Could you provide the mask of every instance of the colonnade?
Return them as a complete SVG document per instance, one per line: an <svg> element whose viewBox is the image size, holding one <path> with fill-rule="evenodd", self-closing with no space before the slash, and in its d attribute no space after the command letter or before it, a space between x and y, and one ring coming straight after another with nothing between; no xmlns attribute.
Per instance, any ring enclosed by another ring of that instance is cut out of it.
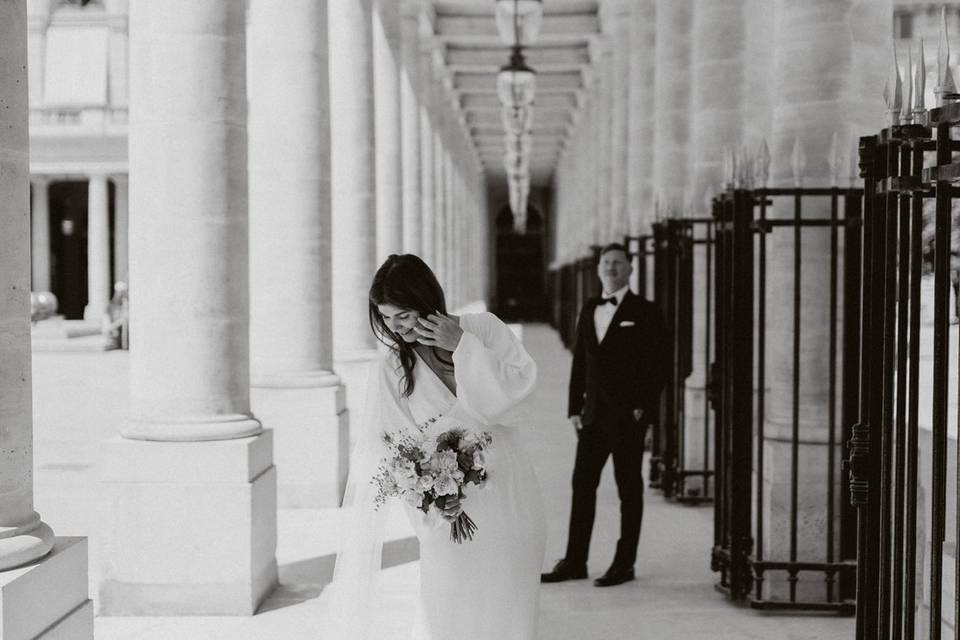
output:
<svg viewBox="0 0 960 640"><path fill-rule="evenodd" d="M351 424L358 425L367 367L378 349L368 326L367 290L374 271L389 253L419 253L439 275L451 311L486 298L489 251L486 192L482 167L458 108L428 2L253 0L249 3L175 1L131 4L129 22L130 48L129 197L125 176L91 175L89 193L90 317L109 300L111 252L116 279L130 266L130 417L103 446L101 481L104 509L97 537L98 608L106 615L252 614L276 584L276 508L337 506L346 473ZM26 572L80 586L71 590L40 582L37 588L74 597L42 620L88 619L85 539L58 540L32 509L29 295L32 269L35 289L49 288L49 217L48 179L35 176L32 224L28 159L27 13L25 0L0 3L0 58L5 78L23 77L0 87L1 110L0 203L3 225L0 278L12 295L0 296L1 349L6 355L0 387L5 419L0 449L7 458L0 470L0 582L25 579L12 567L39 561L70 573ZM109 247L108 180L114 180L116 210L131 213L115 220L117 247ZM0 606L4 624L18 610Z"/></svg>
<svg viewBox="0 0 960 640"><path fill-rule="evenodd" d="M826 11L814 11L796 0L662 0L628 3L626 9L619 0L601 0L601 35L592 45L588 83L553 180L555 231L551 265L556 269L590 255L590 246L623 240L623 236L648 234L653 221L666 216L708 217L710 198L724 188L723 151L756 150L764 139L772 154L771 186L793 186L792 148L799 139L808 161L801 177L806 186L831 186L835 178L833 140L838 141L848 166L840 169L841 180L849 177L855 138L884 126L881 93L890 55L891 0L838 0ZM792 396L792 295L794 279L792 238L774 233L768 241L767 292L767 390L766 426L764 504L755 506L769 522L763 543L767 557L783 556L790 546L783 514L790 510L789 458ZM824 491L828 453L826 426L828 323L826 278L805 278L803 282L802 349L800 365L801 487ZM687 381L687 456L701 461L705 376L703 357L706 313L700 293L694 296L694 371ZM826 512L822 500L799 503L799 554L807 558L822 555ZM813 234L803 240L804 269L828 264L828 234ZM695 249L695 292L706 287L703 249ZM787 589L786 582L770 574L763 587L772 598ZM792 205L774 200L768 216L791 216ZM628 91L608 88L610 76L631 78ZM624 145L627 149L626 194L619 169ZM829 217L829 210L805 206L804 216ZM628 51L626 72L623 60L607 51ZM632 26L626 33L619 27L628 21Z"/></svg>

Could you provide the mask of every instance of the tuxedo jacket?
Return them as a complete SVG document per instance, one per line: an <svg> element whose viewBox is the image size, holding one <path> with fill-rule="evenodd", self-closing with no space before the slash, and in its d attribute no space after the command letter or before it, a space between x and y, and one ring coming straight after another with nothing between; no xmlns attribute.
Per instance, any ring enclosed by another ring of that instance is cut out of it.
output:
<svg viewBox="0 0 960 640"><path fill-rule="evenodd" d="M591 298L585 304L579 316L569 390L568 416L580 414L585 425L593 424L599 420L620 423L629 419L634 409L643 409L645 416L652 417L658 413L660 394L668 374L672 352L670 337L659 312L654 304L628 291L619 305L602 341L598 342L594 320L594 312L601 297Z"/></svg>

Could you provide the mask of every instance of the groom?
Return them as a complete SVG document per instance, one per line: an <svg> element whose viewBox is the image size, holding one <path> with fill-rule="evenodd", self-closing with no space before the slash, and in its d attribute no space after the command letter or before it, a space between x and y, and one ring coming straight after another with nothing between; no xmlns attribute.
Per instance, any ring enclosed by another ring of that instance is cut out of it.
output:
<svg viewBox="0 0 960 640"><path fill-rule="evenodd" d="M618 585L634 579L634 570L643 510L643 482L641 467L646 426L655 418L671 352L668 333L654 304L632 293L628 287L632 268L625 247L614 242L602 249L598 265L598 274L603 286L603 296L586 301L579 317L570 382L568 415L577 433L578 441L573 478L573 495L567 551L551 572L542 574L541 581L547 583L586 578L588 552L595 512L596 492L606 460L612 455L621 511L620 539L610 569L593 583L599 587Z"/></svg>

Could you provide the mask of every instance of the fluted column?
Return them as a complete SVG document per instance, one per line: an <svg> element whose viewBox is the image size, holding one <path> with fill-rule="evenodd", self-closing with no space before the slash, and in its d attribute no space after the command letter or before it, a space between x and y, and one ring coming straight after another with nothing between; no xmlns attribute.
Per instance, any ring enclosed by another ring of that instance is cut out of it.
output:
<svg viewBox="0 0 960 640"><path fill-rule="evenodd" d="M720 190L723 177L721 168L724 151L737 149L742 143L742 120L744 73L743 43L745 36L744 0L729 0L723 4L705 0L695 0L693 22L692 54L690 69L691 83L690 138L697 141L697 150L688 157L689 209L685 214L701 218L711 216L706 202ZM694 294L692 339L693 369L685 384L685 421L683 463L685 469L698 470L712 467L711 461L705 459L704 441L711 436L703 432L709 419L706 398L707 363L704 357L708 329L707 304L714 304L701 294ZM704 292L708 289L707 245L695 245L693 250L694 292ZM703 478L691 477L684 482L687 490L703 494ZM705 237L703 227L696 230L696 236Z"/></svg>
<svg viewBox="0 0 960 640"><path fill-rule="evenodd" d="M249 52L248 56L251 289L251 403L258 417L275 429L278 476L278 502L281 507L315 507L337 505L347 470L343 454L347 422L341 378L334 374L333 350L331 252L330 130L326 1L309 0L251 0L249 7Z"/></svg>
<svg viewBox="0 0 960 640"><path fill-rule="evenodd" d="M30 196L27 81L26 74L27 41L25 2L7 2L0 5L0 69L9 81L0 83L0 229L0 289L5 293L0 299L0 359L5 364L0 369L0 412L4 425L0 432L0 571L32 561L49 553L53 545L53 533L33 509L33 459L30 320L30 237L29 200Z"/></svg>
<svg viewBox="0 0 960 640"><path fill-rule="evenodd" d="M128 84L129 77L128 50L129 46L128 29L129 0L105 0L105 6L109 15L108 20L109 30L109 59L108 63L109 75L109 102L112 107L126 107L128 103Z"/></svg>
<svg viewBox="0 0 960 640"><path fill-rule="evenodd" d="M111 297L109 217L109 204L107 176L102 174L90 175L88 188L87 233L87 265L88 301L84 314L86 320L98 320L105 312Z"/></svg>
<svg viewBox="0 0 960 640"><path fill-rule="evenodd" d="M610 103L610 217L608 224L608 240L620 241L628 229L627 184L628 149L631 144L628 136L629 92L629 62L631 33L630 10L630 0L606 0L603 6L603 31L611 43L608 72L612 75L608 92Z"/></svg>
<svg viewBox="0 0 960 640"><path fill-rule="evenodd" d="M419 0L404 0L401 5L401 60L400 83L402 165L402 216L403 252L420 255L422 248L421 198L421 147L420 116L422 91L420 85Z"/></svg>
<svg viewBox="0 0 960 640"><path fill-rule="evenodd" d="M0 79L0 154L0 258L0 380L0 560L0 633L32 638L70 618L75 638L93 638L92 610L87 599L86 539L58 539L34 509L34 474L32 408L30 299L31 243L27 67L27 17L25 1L0 2Z"/></svg>
<svg viewBox="0 0 960 640"><path fill-rule="evenodd" d="M629 109L627 173L629 177L627 191L629 217L629 234L634 235L649 233L654 218L653 201L653 155L654 129L653 113L655 89L654 80L655 71L654 62L656 42L655 20L656 4L654 0L635 0L632 4L630 19L631 29L630 39Z"/></svg>
<svg viewBox="0 0 960 640"><path fill-rule="evenodd" d="M772 185L785 187L794 183L791 158L796 138L802 142L807 160L802 178L804 186L825 187L832 185L831 148L834 135L842 142L884 127L883 101L866 91L851 91L850 87L883 87L889 63L891 0L841 0L817 4L817 10L788 0L776 0L773 42L775 46L772 79ZM830 322L828 287L830 234L804 231L802 245L799 384L799 415L800 449L797 554L799 561L825 561L826 522L825 518L828 454L828 363ZM793 300L795 279L793 238L791 233L772 233L767 241L766 367L767 394L763 484L765 529L764 556L770 559L790 558L791 465L793 418ZM822 579L801 572L797 600L822 597ZM830 199L805 198L802 216L809 219L830 217ZM786 598L790 590L786 577L768 575L764 582L769 598ZM771 217L792 217L793 198L774 198ZM835 524L839 526L839 483L846 479L835 467ZM837 435L834 454L837 461L843 456L842 436Z"/></svg>
<svg viewBox="0 0 960 640"><path fill-rule="evenodd" d="M435 134L430 109L431 101L426 99L420 109L420 165L421 169L420 176L421 193L420 197L421 219L421 250L420 255L427 264L433 266L436 251L435 232L435 210L436 206L434 188L434 140Z"/></svg>
<svg viewBox="0 0 960 640"><path fill-rule="evenodd" d="M748 21L743 44L744 70L744 82L742 90L742 107L740 112L742 119L743 142L752 152L756 151L762 140L766 139L769 145L772 124L773 76L774 52L775 48L774 35L774 20L776 3L765 0L743 0L744 4L743 12Z"/></svg>
<svg viewBox="0 0 960 640"><path fill-rule="evenodd" d="M433 155L433 170L434 202L433 209L434 225L433 238L434 246L432 267L436 273L441 284L445 284L446 274L446 237L445 233L446 211L446 203L444 198L446 183L445 171L446 159L444 134L445 136L445 121L446 115L443 111L442 101L438 99L440 112L436 116Z"/></svg>
<svg viewBox="0 0 960 640"><path fill-rule="evenodd" d="M113 254L114 274L115 280L127 282L129 267L129 253L128 249L129 235L129 184L127 175L116 175L111 177L114 187L114 237Z"/></svg>
<svg viewBox="0 0 960 640"><path fill-rule="evenodd" d="M139 71L131 78L129 148L131 222L130 227L130 419L118 437L105 442L102 469L104 499L111 505L100 532L100 608L106 615L250 615L276 584L276 476L272 461L272 436L250 412L246 51L244 3L171 0L160 3L131 3L131 67Z"/></svg>
<svg viewBox="0 0 960 640"><path fill-rule="evenodd" d="M689 134L688 119L690 104L690 59L692 46L691 37L693 14L693 0L658 0L656 5L655 90L654 115L655 127L653 157L653 187L654 197L662 211L666 207L680 209L684 202L688 185L687 175Z"/></svg>
<svg viewBox="0 0 960 640"><path fill-rule="evenodd" d="M743 44L746 38L744 0L730 0L721 4L708 0L695 0L693 24L693 48L690 68L691 86L691 139L697 140L697 151L688 155L688 179L691 185L691 203L698 217L710 215L703 201L718 190L722 181L721 168L724 149L735 150L742 144L742 92L745 80L745 73Z"/></svg>
<svg viewBox="0 0 960 640"><path fill-rule="evenodd" d="M27 22L28 32L28 70L29 98L31 106L42 106L43 100L46 36L50 20L51 0L28 0L27 5L28 18Z"/></svg>
<svg viewBox="0 0 960 640"><path fill-rule="evenodd" d="M31 213L32 227L31 241L32 247L32 278L31 291L50 291L51 285L51 263L49 205L49 180L44 177L35 177L31 180L32 184Z"/></svg>
<svg viewBox="0 0 960 640"><path fill-rule="evenodd" d="M371 0L352 0L329 3L329 48L337 54L330 57L330 95L336 97L330 102L333 223L333 246L334 344L337 352L352 353L376 349L375 340L366 322L358 322L368 315L367 291L376 268L376 222L372 61Z"/></svg>
<svg viewBox="0 0 960 640"><path fill-rule="evenodd" d="M376 204L377 218L376 231L377 261L381 262L390 254L403 252L403 199L401 161L400 49L399 10L397 0L374 0L373 23L373 68L376 80L374 84L376 168Z"/></svg>

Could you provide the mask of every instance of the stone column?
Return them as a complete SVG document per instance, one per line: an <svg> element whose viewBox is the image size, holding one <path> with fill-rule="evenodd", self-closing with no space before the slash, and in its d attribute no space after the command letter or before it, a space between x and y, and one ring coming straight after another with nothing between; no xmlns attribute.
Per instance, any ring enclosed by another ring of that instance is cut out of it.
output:
<svg viewBox="0 0 960 640"><path fill-rule="evenodd" d="M109 215L109 204L107 175L91 175L89 179L87 221L87 257L88 302L84 312L84 319L97 322L105 312L111 297Z"/></svg>
<svg viewBox="0 0 960 640"><path fill-rule="evenodd" d="M272 436L250 412L246 65L245 8L244 3L171 0L160 3L133 3L130 17L132 77L129 146L131 224L130 229L130 418L118 437L105 442L102 469L104 502L99 604L105 615L251 615L276 584L276 474L272 459Z"/></svg>
<svg viewBox="0 0 960 640"><path fill-rule="evenodd" d="M421 221L421 257L429 265L433 264L435 256L435 235L434 231L435 221L434 164L434 133L429 100L421 105L420 122L420 178L421 190L420 199Z"/></svg>
<svg viewBox="0 0 960 640"><path fill-rule="evenodd" d="M774 58L774 21L775 3L764 0L743 0L744 4L743 15L749 19L749 28L745 29L743 46L744 72L744 82L742 90L742 105L740 113L742 118L743 143L747 145L751 152L756 152L763 139L770 143L772 120L773 79L772 75Z"/></svg>
<svg viewBox="0 0 960 640"><path fill-rule="evenodd" d="M31 216L32 224L31 244L32 270L32 291L50 291L51 285L51 264L50 237L48 179L44 177L36 177L31 180L32 184Z"/></svg>
<svg viewBox="0 0 960 640"><path fill-rule="evenodd" d="M128 198L129 188L128 177L124 175L116 175L111 178L114 185L114 248L113 259L115 280L119 281L128 282L129 259L128 242L129 214Z"/></svg>
<svg viewBox="0 0 960 640"><path fill-rule="evenodd" d="M27 4L28 52L28 74L29 96L30 105L35 107L43 104L46 34L50 19L50 0L28 0Z"/></svg>
<svg viewBox="0 0 960 640"><path fill-rule="evenodd" d="M688 156L688 175L691 210L684 213L702 218L711 216L706 201L720 190L722 181L722 160L725 149L736 150L743 142L741 123L744 70L743 44L745 36L744 0L729 0L723 4L704 0L695 0L693 22L692 53L690 69L691 82L690 137L697 142L697 151ZM693 370L685 384L685 404L684 451L680 452L687 470L704 470L704 433L707 408L705 403L707 367L704 354L707 325L706 300L703 294L707 287L706 245L696 245L694 249L694 279L692 348ZM703 478L691 476L685 484L688 492L703 493ZM699 225L696 232L702 238L705 230ZM709 448L714 446L710 435ZM713 461L707 461L709 469Z"/></svg>
<svg viewBox="0 0 960 640"><path fill-rule="evenodd" d="M371 0L350 0L329 4L329 49L337 54L330 57L330 95L336 97L330 104L331 134L331 173L333 216L333 293L336 304L333 309L335 350L339 353L367 352L375 349L374 339L365 320L368 312L367 293L375 268L376 232L373 90L372 69Z"/></svg>
<svg viewBox="0 0 960 640"><path fill-rule="evenodd" d="M376 230L377 264L381 263L390 254L403 252L403 197L401 167L401 136L399 10L397 0L375 0L375 9L373 13L373 53L376 166Z"/></svg>
<svg viewBox="0 0 960 640"><path fill-rule="evenodd" d="M109 14L108 21L110 31L109 42L109 103L111 107L127 107L129 95L128 84L129 73L128 56L129 40L128 36L129 22L129 0L105 0L106 9Z"/></svg>
<svg viewBox="0 0 960 640"><path fill-rule="evenodd" d="M402 174L402 214L403 252L421 255L422 245L421 204L421 152L420 116L422 89L420 85L419 19L420 3L415 0L406 0L401 5L401 68L400 75Z"/></svg>
<svg viewBox="0 0 960 640"><path fill-rule="evenodd" d="M638 235L649 233L654 218L653 201L653 150L654 128L653 113L655 89L654 84L655 69L654 64L656 40L655 21L656 3L652 0L636 0L632 6L630 18L631 27L630 44L628 123L627 192L629 219L629 234Z"/></svg>
<svg viewBox="0 0 960 640"><path fill-rule="evenodd" d="M606 244L612 240L613 200L613 193L615 189L612 145L613 125L612 121L613 83L612 55L613 43L607 38L598 43L597 67L596 100L595 110L597 131L598 177L597 191L598 205L598 244Z"/></svg>
<svg viewBox="0 0 960 640"><path fill-rule="evenodd" d="M344 386L333 372L331 249L330 136L326 2L313 0L251 0L249 7L248 30L249 160L251 292L251 404L257 416L275 429L278 474L278 504L282 507L326 507L338 505L347 472L347 417Z"/></svg>
<svg viewBox="0 0 960 640"><path fill-rule="evenodd" d="M628 136L629 92L629 61L631 34L630 10L631 0L608 0L601 5L603 9L603 29L611 44L608 71L613 76L608 91L610 103L610 217L608 225L608 240L621 241L628 229L628 182L627 173L629 140Z"/></svg>
<svg viewBox="0 0 960 640"><path fill-rule="evenodd" d="M830 149L835 132L841 141L884 127L884 104L863 91L850 91L850 86L883 88L890 57L889 25L892 9L891 0L842 0L820 4L818 12L789 0L776 0L772 97L772 185L785 186L794 184L791 157L795 139L801 139L807 159L803 186L824 187L832 185ZM828 440L828 426L829 280L829 232L809 229L803 233L802 254L799 385L799 446L798 560L825 561ZM766 418L764 456L764 557L771 560L789 558L790 545L792 396L794 257L792 232L772 233L767 242ZM800 600L823 596L822 577L801 572L797 595ZM802 212L805 218L829 218L829 199L805 199ZM787 578L769 572L764 582L769 598L784 598L788 592ZM791 217L794 211L791 198L774 200L772 217ZM833 480L838 508L834 512L839 520L840 482L846 481L837 466ZM836 438L836 461L843 457L842 437Z"/></svg>
<svg viewBox="0 0 960 640"><path fill-rule="evenodd" d="M331 152L333 299L333 342L337 370L346 383L349 409L355 423L362 424L362 400L365 394L368 365L376 356L377 342L370 329L368 321L368 293L371 281L379 264L376 255L376 190L372 29L372 0L347 0L328 3L328 47L333 54L329 60L329 78L331 134Z"/></svg>
<svg viewBox="0 0 960 640"><path fill-rule="evenodd" d="M93 638L92 608L87 597L86 538L57 538L34 509L30 299L31 241L27 66L27 17L25 1L0 2L0 92L0 229L0 291L0 363L0 419L4 425L0 431L0 629L5 638L9 630L23 638L35 638L54 627L67 631L62 637Z"/></svg>
<svg viewBox="0 0 960 640"><path fill-rule="evenodd" d="M661 211L668 207L679 209L683 204L687 187L687 150L689 138L688 117L690 102L690 58L692 46L691 37L693 17L693 0L659 0L656 6L655 85L654 112L653 187L654 197Z"/></svg>
<svg viewBox="0 0 960 640"><path fill-rule="evenodd" d="M447 246L445 233L447 206L445 199L446 175L445 130L445 120L446 114L441 112L437 117L439 121L433 140L434 144L433 158L434 162L433 170L434 174L434 229L433 233L434 241L433 261L430 265L436 274L441 285L445 287L447 274L446 253Z"/></svg>

